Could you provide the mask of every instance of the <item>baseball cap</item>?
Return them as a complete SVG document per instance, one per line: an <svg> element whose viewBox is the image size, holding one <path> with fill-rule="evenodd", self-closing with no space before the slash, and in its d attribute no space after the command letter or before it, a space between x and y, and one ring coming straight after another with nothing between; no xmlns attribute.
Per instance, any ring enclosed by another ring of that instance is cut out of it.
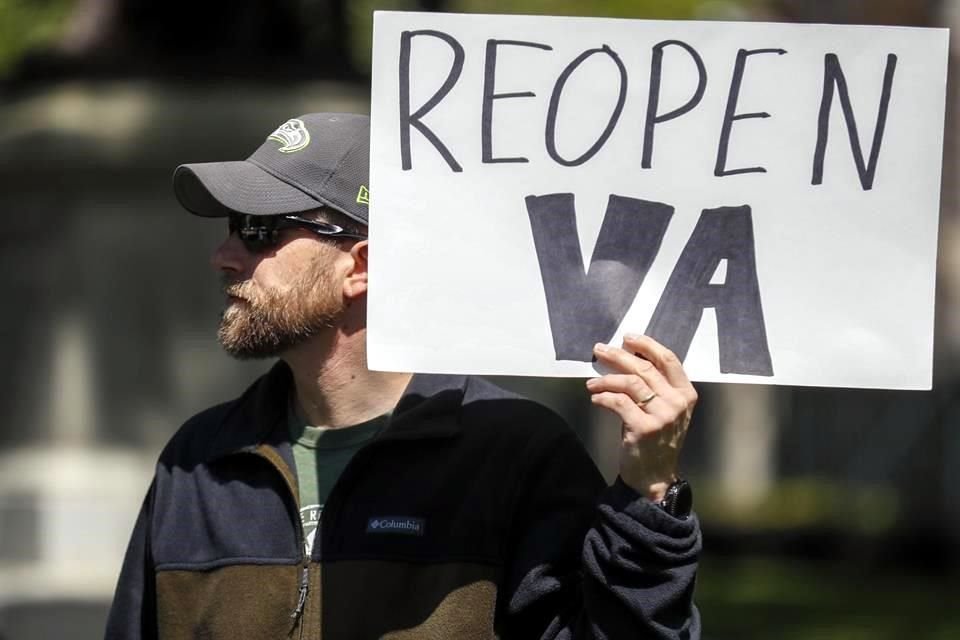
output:
<svg viewBox="0 0 960 640"><path fill-rule="evenodd" d="M254 215L288 214L329 206L364 224L368 224L369 182L369 116L338 113L312 113L293 118L280 125L248 159L239 161L184 164L177 167L173 177L175 195L185 209L199 216L220 217L235 213Z"/></svg>

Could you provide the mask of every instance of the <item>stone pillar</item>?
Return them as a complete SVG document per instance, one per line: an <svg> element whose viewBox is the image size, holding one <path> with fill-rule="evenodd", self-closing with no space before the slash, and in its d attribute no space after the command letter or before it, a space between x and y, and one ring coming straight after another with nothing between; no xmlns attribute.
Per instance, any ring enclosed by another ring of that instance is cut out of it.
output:
<svg viewBox="0 0 960 640"><path fill-rule="evenodd" d="M774 389L765 385L749 385L729 384L722 386L718 394L718 410L717 437L713 448L714 466L719 484L719 495L726 504L738 510L747 510L758 505L768 496L776 478L776 443L778 427Z"/></svg>

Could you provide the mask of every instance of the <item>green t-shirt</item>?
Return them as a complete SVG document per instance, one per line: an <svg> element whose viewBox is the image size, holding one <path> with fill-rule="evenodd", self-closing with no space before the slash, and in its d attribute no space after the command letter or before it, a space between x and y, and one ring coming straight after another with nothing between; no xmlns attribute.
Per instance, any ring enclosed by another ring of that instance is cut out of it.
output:
<svg viewBox="0 0 960 640"><path fill-rule="evenodd" d="M389 413L355 426L336 428L310 426L292 397L288 409L288 423L299 486L300 515L303 526L305 551L308 557L312 554L313 543L325 501L337 480L355 453L380 432L387 422Z"/></svg>

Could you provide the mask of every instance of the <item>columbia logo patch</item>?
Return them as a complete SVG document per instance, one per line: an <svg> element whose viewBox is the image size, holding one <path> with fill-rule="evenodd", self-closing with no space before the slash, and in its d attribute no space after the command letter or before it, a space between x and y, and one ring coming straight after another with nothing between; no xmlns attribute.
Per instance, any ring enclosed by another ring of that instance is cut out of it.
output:
<svg viewBox="0 0 960 640"><path fill-rule="evenodd" d="M424 534L425 524L425 520L421 518L394 516L382 516L370 518L367 525L366 533L371 534L399 534L421 536Z"/></svg>
<svg viewBox="0 0 960 640"><path fill-rule="evenodd" d="M299 119L290 119L268 136L268 140L279 142L282 146L277 150L283 153L290 153L298 151L306 147L310 142L310 135L304 123Z"/></svg>

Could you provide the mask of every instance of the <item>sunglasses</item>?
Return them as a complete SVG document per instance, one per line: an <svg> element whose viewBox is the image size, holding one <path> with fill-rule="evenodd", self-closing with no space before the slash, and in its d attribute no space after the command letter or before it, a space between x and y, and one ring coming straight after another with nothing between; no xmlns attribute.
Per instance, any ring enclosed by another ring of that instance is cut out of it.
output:
<svg viewBox="0 0 960 640"><path fill-rule="evenodd" d="M296 215L272 215L260 216L240 214L230 214L228 218L228 227L231 234L236 233L248 251L252 253L263 252L276 247L280 243L279 232L284 229L297 228L307 229L323 237L366 239L366 235L349 231L335 224L300 217Z"/></svg>

